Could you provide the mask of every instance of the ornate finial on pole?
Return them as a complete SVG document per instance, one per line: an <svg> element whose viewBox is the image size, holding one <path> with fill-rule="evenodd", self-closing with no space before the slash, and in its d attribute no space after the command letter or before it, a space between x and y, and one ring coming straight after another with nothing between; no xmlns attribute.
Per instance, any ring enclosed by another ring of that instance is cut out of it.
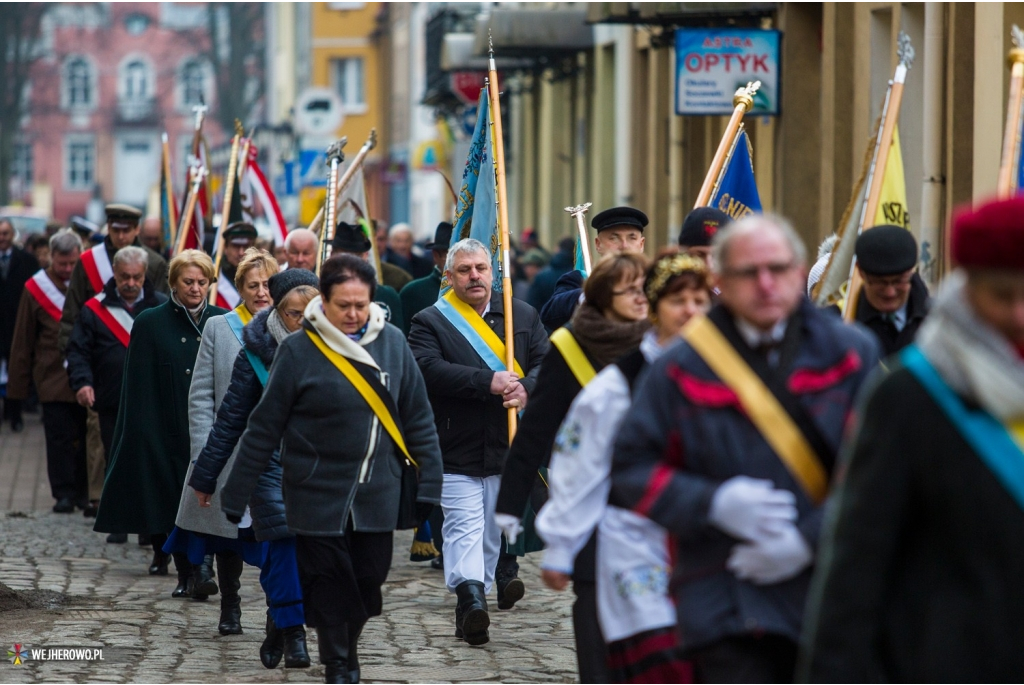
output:
<svg viewBox="0 0 1024 685"><path fill-rule="evenodd" d="M743 106L745 111L749 112L753 106L754 100L754 96L761 86L761 81L750 82L744 87L739 88L734 95L733 102L734 107Z"/></svg>
<svg viewBox="0 0 1024 685"><path fill-rule="evenodd" d="M205 103L201 96L199 103L191 108L195 115L195 130L198 131L200 130L208 108Z"/></svg>
<svg viewBox="0 0 1024 685"><path fill-rule="evenodd" d="M234 121L234 130L236 135L240 137L244 137L244 129L240 120L236 118Z"/></svg>
<svg viewBox="0 0 1024 685"><path fill-rule="evenodd" d="M1011 31L1011 37L1014 47L1011 48L1008 55L1008 62L1011 69L1015 63L1024 63L1024 33L1017 24L1013 24Z"/></svg>
<svg viewBox="0 0 1024 685"><path fill-rule="evenodd" d="M897 41L897 56L900 64L909 69L913 62L915 56L915 52L909 36L906 32L901 30L899 33Z"/></svg>
<svg viewBox="0 0 1024 685"><path fill-rule="evenodd" d="M493 56L493 38L491 29L489 27L488 32L488 50L490 55Z"/></svg>
<svg viewBox="0 0 1024 685"><path fill-rule="evenodd" d="M344 161L344 154L343 149L347 142L347 136L344 136L334 142L326 149L325 154L327 164L329 168L335 159L340 163L340 162Z"/></svg>
<svg viewBox="0 0 1024 685"><path fill-rule="evenodd" d="M575 218L577 215L586 213L588 209L592 206L592 202L588 202L583 204L572 207L567 207L563 210L568 213Z"/></svg>

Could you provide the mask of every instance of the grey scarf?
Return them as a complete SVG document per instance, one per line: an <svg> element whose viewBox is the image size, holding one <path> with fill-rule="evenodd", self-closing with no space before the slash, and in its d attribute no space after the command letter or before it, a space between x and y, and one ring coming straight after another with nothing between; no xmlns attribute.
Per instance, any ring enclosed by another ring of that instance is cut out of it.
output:
<svg viewBox="0 0 1024 685"><path fill-rule="evenodd" d="M267 328L276 343L280 344L281 342L290 332L284 324L276 308L269 315L267 319Z"/></svg>
<svg viewBox="0 0 1024 685"><path fill-rule="evenodd" d="M1002 422L1024 419L1024 362L1007 339L977 316L965 296L966 275L958 269L946 279L930 313L918 332L917 344L945 381L960 395L976 403Z"/></svg>

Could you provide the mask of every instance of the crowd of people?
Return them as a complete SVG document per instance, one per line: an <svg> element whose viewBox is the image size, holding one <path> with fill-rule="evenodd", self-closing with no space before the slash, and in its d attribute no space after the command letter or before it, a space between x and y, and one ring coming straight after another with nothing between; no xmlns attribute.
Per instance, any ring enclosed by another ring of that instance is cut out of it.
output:
<svg viewBox="0 0 1024 685"><path fill-rule="evenodd" d="M411 557L440 570L453 601L453 636L471 647L490 641L492 590L499 611L510 610L527 595L518 559L538 551L543 585L574 592L573 623L580 682L1004 681L1024 678L1020 539L1024 526L1024 200L1015 197L958 210L949 226L952 269L934 301L917 271L918 243L904 227L876 226L857 237L854 249L861 287L840 305L816 306L810 299L835 241L827 242L809 274L806 246L784 218L758 213L735 221L715 208L696 208L684 221L676 244L645 256L646 214L632 207L609 208L592 217L597 257L589 275L574 267L574 240L549 254L530 230L521 234L509 311L489 247L441 223L421 253L405 223L367 235L361 226L339 223L318 274L319 235L295 228L282 246L258 245L256 227L240 221L224 227L221 268L201 249L167 255L159 233L131 206L109 205L101 242L70 227L22 250L10 221L0 219L0 378L5 381L4 421L22 431L22 402L35 398L41 408L54 512L82 511L113 545L135 537L154 551L148 574L177 577L170 596L198 602L220 595L219 634L241 634L240 580L246 566L257 568L268 611L258 658L267 669L310 667L305 628L314 628L326 682L360 682L359 642L365 624L380 613L398 531L415 530Z"/></svg>

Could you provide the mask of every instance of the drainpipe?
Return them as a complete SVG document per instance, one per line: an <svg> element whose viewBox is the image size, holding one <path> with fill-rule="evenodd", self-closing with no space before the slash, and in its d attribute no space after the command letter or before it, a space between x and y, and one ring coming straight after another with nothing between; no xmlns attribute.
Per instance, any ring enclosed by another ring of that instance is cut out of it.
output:
<svg viewBox="0 0 1024 685"><path fill-rule="evenodd" d="M942 209L945 181L942 164L943 114L943 51L944 5L938 2L926 2L925 7L923 75L924 84L923 153L922 205L918 236L921 249L920 273L933 292L941 276L942 252Z"/></svg>

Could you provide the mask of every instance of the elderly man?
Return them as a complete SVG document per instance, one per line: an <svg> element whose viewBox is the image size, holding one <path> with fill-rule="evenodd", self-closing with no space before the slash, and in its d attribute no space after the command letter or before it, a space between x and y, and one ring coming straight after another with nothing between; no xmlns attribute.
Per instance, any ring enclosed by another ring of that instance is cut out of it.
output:
<svg viewBox="0 0 1024 685"><path fill-rule="evenodd" d="M598 255L603 255L621 252L640 253L644 251L645 239L643 233L649 218L640 210L628 207L617 207L602 211L593 218L591 224L596 231L595 246ZM571 318L582 296L583 275L575 269L571 269L558 279L554 292L541 311L541 318L544 325L549 331L553 331L565 325Z"/></svg>
<svg viewBox="0 0 1024 685"><path fill-rule="evenodd" d="M118 251L113 260L113 276L105 285L102 292L87 301L75 325L67 347L68 375L71 389L80 405L98 412L104 450L109 454L115 426L121 390L124 364L134 319L142 312L165 302L168 297L152 289L147 280L148 253L143 247L129 246Z"/></svg>
<svg viewBox="0 0 1024 685"><path fill-rule="evenodd" d="M918 245L910 230L894 225L882 225L864 231L855 243L856 264L864 283L856 304L855 319L871 330L881 343L883 355L888 356L901 350L912 342L929 309L930 299L927 287L916 271L918 256Z"/></svg>
<svg viewBox="0 0 1024 685"><path fill-rule="evenodd" d="M86 464L86 410L78 405L57 347L57 334L68 283L81 251L81 240L73 231L66 229L54 235L50 240L51 263L47 269L39 271L26 282L19 307L11 350L11 363L7 396L18 401L27 398L33 380L40 399L47 455L47 471L53 498L57 501L52 510L58 513L72 513L77 505L85 511L90 505L89 501Z"/></svg>
<svg viewBox="0 0 1024 685"><path fill-rule="evenodd" d="M388 232L388 245L385 254L381 255L382 260L401 268L410 274L414 280L429 275L433 267L432 260L417 254L413 252L414 237L410 226L406 223L399 223L391 227Z"/></svg>
<svg viewBox="0 0 1024 685"><path fill-rule="evenodd" d="M504 460L509 449L508 408L524 408L535 386L541 360L548 348L548 340L535 310L521 300L513 300L515 371L505 370L505 314L502 294L492 290L491 254L483 244L470 238L451 245L444 271L452 289L434 304L414 316L408 340L425 379L437 426L444 463L444 482L441 505L445 518L443 528L443 555L446 586L457 595L456 634L472 646L487 643L489 622L486 597L492 587L502 533L493 518Z"/></svg>
<svg viewBox="0 0 1024 685"><path fill-rule="evenodd" d="M1024 567L1024 343L1024 199L1017 197L956 211L951 226L951 256L956 268L946 279L914 343L892 358L864 394L843 455L836 497L808 607L800 675L812 682L1019 682L1024 679L1024 624L1024 588L1019 581Z"/></svg>
<svg viewBox="0 0 1024 685"><path fill-rule="evenodd" d="M15 228L9 219L0 219L0 370L8 371L10 367L10 349L13 336L15 322L25 283L39 270L39 264L32 254L15 246ZM9 397L4 400L4 419L10 421L13 432L20 432L23 427L21 401Z"/></svg>
<svg viewBox="0 0 1024 685"><path fill-rule="evenodd" d="M288 269L303 269L315 272L319 242L317 236L313 231L303 228L297 228L289 232L284 243Z"/></svg>
<svg viewBox="0 0 1024 685"><path fill-rule="evenodd" d="M721 292L718 306L683 329L683 341L650 368L620 429L614 451L611 502L649 517L676 537L678 556L673 585L682 643L693 662L697 682L792 682L802 613L811 574L831 471L855 394L878 361L878 345L871 336L812 306L804 296L805 248L793 229L781 218L757 215L738 221L717 234L713 242L714 275Z"/></svg>
<svg viewBox="0 0 1024 685"><path fill-rule="evenodd" d="M227 309L234 309L241 302L241 298L234 285L237 268L247 250L254 245L258 236L256 228L248 222L240 221L228 225L223 231L223 248L224 252L220 267L220 272L217 284L217 306Z"/></svg>
<svg viewBox="0 0 1024 685"><path fill-rule="evenodd" d="M436 228L434 240L426 245L431 252L434 263L434 269L429 275L412 281L399 291L406 322L406 335L414 315L436 303L439 296L442 279L442 273L451 241L453 226L447 222L440 222Z"/></svg>

